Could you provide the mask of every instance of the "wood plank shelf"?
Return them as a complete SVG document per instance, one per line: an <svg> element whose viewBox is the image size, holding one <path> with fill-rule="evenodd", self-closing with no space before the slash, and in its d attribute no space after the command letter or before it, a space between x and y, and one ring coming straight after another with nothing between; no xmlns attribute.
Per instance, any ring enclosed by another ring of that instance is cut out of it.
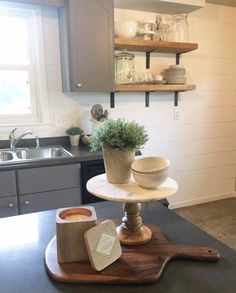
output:
<svg viewBox="0 0 236 293"><path fill-rule="evenodd" d="M114 45L116 50L126 49L130 51L149 52L171 53L176 54L184 53L192 51L197 49L199 44L193 43L176 42L162 41L149 40L137 39L131 39L115 38L115 43Z"/></svg>
<svg viewBox="0 0 236 293"><path fill-rule="evenodd" d="M118 92L181 92L195 90L196 86L193 84L169 84L165 85L159 84L123 84L119 85L116 85L115 87L115 91Z"/></svg>

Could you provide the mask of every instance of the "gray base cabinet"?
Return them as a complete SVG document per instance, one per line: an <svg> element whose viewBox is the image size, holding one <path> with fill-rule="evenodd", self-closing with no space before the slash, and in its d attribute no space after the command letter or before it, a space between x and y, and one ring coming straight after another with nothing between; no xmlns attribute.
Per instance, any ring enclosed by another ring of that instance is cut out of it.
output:
<svg viewBox="0 0 236 293"><path fill-rule="evenodd" d="M20 214L35 212L66 207L79 205L81 201L80 186L80 164L68 164L64 165L59 165L47 167L43 167L17 170L18 193L19 207Z"/></svg>
<svg viewBox="0 0 236 293"><path fill-rule="evenodd" d="M0 174L0 217L4 217L13 216L18 214L18 208L17 193L16 184L15 171L1 171Z"/></svg>
<svg viewBox="0 0 236 293"><path fill-rule="evenodd" d="M6 217L15 215L41 211L60 208L72 206L77 206L81 204L80 175L80 163L70 164L32 168L12 170L10 171L0 171L0 217Z"/></svg>
<svg viewBox="0 0 236 293"><path fill-rule="evenodd" d="M71 188L80 186L80 164L69 164L67 165L59 165L55 166L34 168L17 170L18 190L18 195L33 193L50 191L51 190L57 190Z"/></svg>
<svg viewBox="0 0 236 293"><path fill-rule="evenodd" d="M0 197L4 197L9 196L16 195L16 183L15 176L15 172L14 170L12 171L1 171L0 174Z"/></svg>
<svg viewBox="0 0 236 293"><path fill-rule="evenodd" d="M31 194L23 195L19 196L19 204L20 214L24 214L28 213L41 211L60 208L73 206L77 206L79 203L80 189L78 188L72 188L74 189L69 189L53 191Z"/></svg>
<svg viewBox="0 0 236 293"><path fill-rule="evenodd" d="M18 215L18 205L17 196L9 196L7 197L1 197L0 200L0 218L2 217L6 217Z"/></svg>

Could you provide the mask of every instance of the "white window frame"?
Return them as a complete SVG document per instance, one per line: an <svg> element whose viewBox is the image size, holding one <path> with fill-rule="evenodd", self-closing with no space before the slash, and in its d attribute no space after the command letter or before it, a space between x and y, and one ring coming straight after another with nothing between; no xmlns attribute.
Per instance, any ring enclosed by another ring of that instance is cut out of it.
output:
<svg viewBox="0 0 236 293"><path fill-rule="evenodd" d="M4 2L0 2L0 9L4 9L8 15L17 16L22 16L27 18L29 25L28 27L29 31L29 52L30 64L29 66L17 65L0 65L0 69L12 69L16 70L25 69L29 72L31 103L32 114L24 115L16 114L18 115L0 115L0 127L2 126L35 125L49 123L47 90L46 69L44 51L43 21L41 6Z"/></svg>

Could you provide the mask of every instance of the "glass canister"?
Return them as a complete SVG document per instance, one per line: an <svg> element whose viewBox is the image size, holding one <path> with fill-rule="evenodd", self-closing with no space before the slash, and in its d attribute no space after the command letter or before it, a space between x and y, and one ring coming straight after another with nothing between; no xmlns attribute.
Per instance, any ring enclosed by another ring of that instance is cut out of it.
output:
<svg viewBox="0 0 236 293"><path fill-rule="evenodd" d="M135 70L134 65L134 54L131 53L126 50L122 50L121 52L115 55L115 74L116 84L121 84L132 83Z"/></svg>
<svg viewBox="0 0 236 293"><path fill-rule="evenodd" d="M171 17L172 27L172 34L173 41L182 42L188 42L189 40L189 27L187 18L187 14L176 14Z"/></svg>

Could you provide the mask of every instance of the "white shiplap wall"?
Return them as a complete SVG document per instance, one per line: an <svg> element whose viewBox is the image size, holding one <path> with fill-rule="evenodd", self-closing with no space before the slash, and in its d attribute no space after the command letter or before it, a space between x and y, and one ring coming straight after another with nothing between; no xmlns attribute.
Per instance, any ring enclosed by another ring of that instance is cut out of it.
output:
<svg viewBox="0 0 236 293"><path fill-rule="evenodd" d="M199 50L182 55L181 62L187 69L188 82L197 84L197 91L181 93L179 102L180 120L173 120L174 108L173 93L151 93L150 98L150 108L144 108L144 93L122 93L116 94L116 105L115 109L109 109L109 93L96 93L62 94L61 87L58 23L57 10L48 8L44 10L44 30L50 118L51 125L31 128L41 136L50 136L64 135L65 128L72 124L79 124L87 133L91 133L90 112L91 106L96 103L100 103L109 110L111 119L120 117L137 121L144 125L150 136L150 140L142 151L144 156L157 155L168 157L171 161L171 175L179 184L180 189L177 194L169 198L172 208L204 202L233 196L235 191L236 161L236 8L207 4L205 8L199 10L189 15L190 41L199 43ZM163 54L152 54L151 65L151 71L158 72L175 62L173 55ZM155 14L131 11L116 10L116 19L155 19ZM136 53L135 61L136 69L142 71L145 67L144 53ZM64 127L54 127L54 114L60 115L63 121Z"/></svg>

